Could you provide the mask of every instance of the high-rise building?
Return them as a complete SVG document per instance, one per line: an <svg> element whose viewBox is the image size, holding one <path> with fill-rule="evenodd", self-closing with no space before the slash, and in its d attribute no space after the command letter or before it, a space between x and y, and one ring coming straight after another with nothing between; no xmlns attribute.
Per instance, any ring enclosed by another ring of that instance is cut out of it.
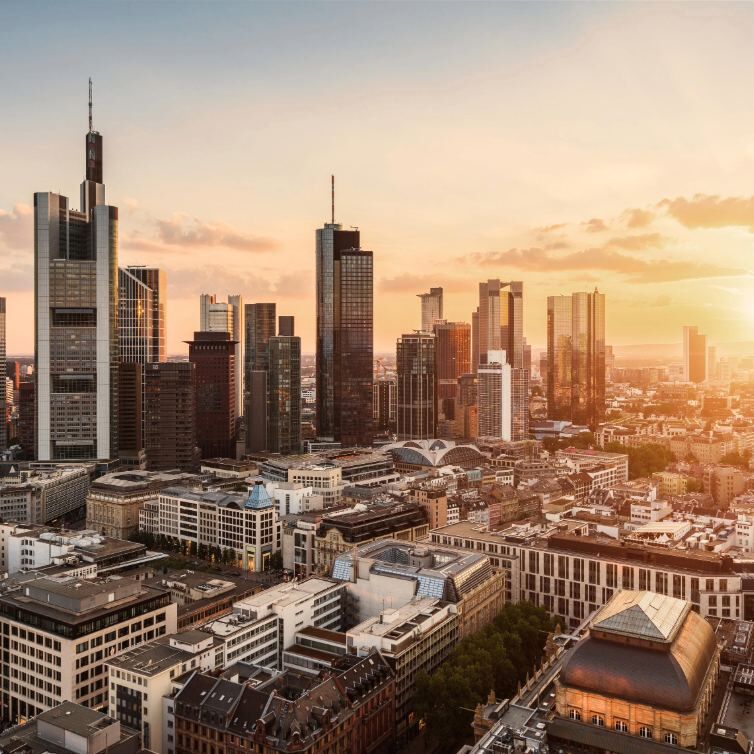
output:
<svg viewBox="0 0 754 754"><path fill-rule="evenodd" d="M396 423L397 389L397 385L394 379L386 378L382 378L374 382L373 391L373 418L375 430L383 432L386 431L395 431Z"/></svg>
<svg viewBox="0 0 754 754"><path fill-rule="evenodd" d="M268 450L275 453L288 454L301 452L301 338L293 335L292 318L287 318L286 328L291 334L271 337L269 341L269 369L267 382L268 402Z"/></svg>
<svg viewBox="0 0 754 754"><path fill-rule="evenodd" d="M6 450L8 442L7 426L7 405L5 396L6 364L6 299L0 296L0 451Z"/></svg>
<svg viewBox="0 0 754 754"><path fill-rule="evenodd" d="M373 358L373 252L358 248L336 250L334 257L333 273L334 277L333 403L333 438L344 446L371 446L373 439L372 412Z"/></svg>
<svg viewBox="0 0 754 754"><path fill-rule="evenodd" d="M435 287L430 289L428 293L416 294L421 300L421 330L425 332L432 332L434 323L443 319L443 287Z"/></svg>
<svg viewBox="0 0 754 754"><path fill-rule="evenodd" d="M316 416L317 432L320 437L333 437L335 433L335 389L334 385L335 351L335 310L336 306L335 275L335 258L342 250L360 248L360 234L358 229L344 230L342 225L334 223L334 215L332 221L316 231Z"/></svg>
<svg viewBox="0 0 754 754"><path fill-rule="evenodd" d="M458 383L458 398L455 409L454 425L456 438L463 440L475 440L478 435L478 394L477 375L472 373L459 376Z"/></svg>
<svg viewBox="0 0 754 754"><path fill-rule="evenodd" d="M478 387L478 431L479 437L500 439L510 441L512 437L513 428L512 417L512 367L506 361L505 352L499 350L488 352L486 362L479 365L477 377Z"/></svg>
<svg viewBox="0 0 754 754"><path fill-rule="evenodd" d="M90 97L89 130L85 138L86 170L80 193L81 210L70 209L67 197L49 192L36 193L34 197L35 257L35 332L37 455L39 461L110 459L118 455L118 391L117 386L119 355L118 332L118 209L105 204L102 137L92 126Z"/></svg>
<svg viewBox="0 0 754 754"><path fill-rule="evenodd" d="M189 361L170 361L147 364L144 371L144 404L145 446L149 468L156 471L172 469L194 470L198 460L196 432L196 367Z"/></svg>
<svg viewBox="0 0 754 754"><path fill-rule="evenodd" d="M594 293L575 293L570 296L550 296L547 301L547 341L548 345L547 386L548 417L593 426L604 419L605 411L605 296L595 289Z"/></svg>
<svg viewBox="0 0 754 754"><path fill-rule="evenodd" d="M189 341L189 361L195 365L195 400L196 434L202 458L234 458L236 454L236 380L235 343L229 332L195 332L193 341Z"/></svg>
<svg viewBox="0 0 754 754"><path fill-rule="evenodd" d="M699 383L704 382L706 378L706 336L698 332L698 327L694 326L685 326L683 329L683 355L684 359L683 368L684 381L688 382Z"/></svg>
<svg viewBox="0 0 754 754"><path fill-rule="evenodd" d="M200 332L227 332L235 343L235 361L237 370L235 391L236 416L241 417L244 413L244 357L245 335L244 317L245 313L242 296L238 295L229 295L226 302L218 302L215 294L200 294Z"/></svg>
<svg viewBox="0 0 754 754"><path fill-rule="evenodd" d="M458 379L461 375L471 372L471 328L468 323L439 321L434 324L434 333L436 337L436 356L437 364L436 369L438 401L445 399L454 399L457 395Z"/></svg>
<svg viewBox="0 0 754 754"><path fill-rule="evenodd" d="M504 351L506 362L512 367L511 378L512 387L511 394L512 440L516 441L528 439L529 413L529 371L526 367L525 362L523 328L523 283L519 281L502 282L498 279L492 279L479 284L479 306L477 312L477 329L478 335L474 347L475 351L474 355L480 365L485 363L490 352Z"/></svg>
<svg viewBox="0 0 754 754"><path fill-rule="evenodd" d="M267 426L268 422L268 389L267 382L269 366L269 339L275 335L276 321L276 303L257 303L245 305L245 362L244 367L246 386L246 407L245 411L246 429L246 452L256 452L268 450Z"/></svg>
<svg viewBox="0 0 754 754"><path fill-rule="evenodd" d="M143 284L148 289L151 300L151 323L148 328L149 348L149 354L148 363L167 361L166 328L167 281L165 272L157 268L142 266L128 266L123 271Z"/></svg>
<svg viewBox="0 0 754 754"><path fill-rule="evenodd" d="M196 368L192 362L159 362L147 364L144 371L144 387L145 447L149 470L167 470L174 469L193 470L198 460L195 407L196 395Z"/></svg>
<svg viewBox="0 0 754 754"><path fill-rule="evenodd" d="M471 325L472 331L472 337L471 370L475 375L480 362L479 323L479 314L480 310L478 306L472 314L472 321Z"/></svg>
<svg viewBox="0 0 754 754"><path fill-rule="evenodd" d="M406 333L398 339L396 360L397 370L397 434L399 440L422 439L430 439L436 437L436 363L435 359L436 339L434 335L423 332Z"/></svg>
<svg viewBox="0 0 754 754"><path fill-rule="evenodd" d="M717 350L716 346L708 346L707 353L707 373L706 375L708 380L712 380L716 379L717 375L718 360L717 357Z"/></svg>
<svg viewBox="0 0 754 754"><path fill-rule="evenodd" d="M144 371L145 365L137 362L122 362L119 367L119 457L122 466L141 469L146 467L144 405Z"/></svg>
<svg viewBox="0 0 754 754"><path fill-rule="evenodd" d="M18 424L18 444L22 447L22 460L36 460L36 404L35 385L33 381L22 381L19 386L18 397L18 411L19 415Z"/></svg>

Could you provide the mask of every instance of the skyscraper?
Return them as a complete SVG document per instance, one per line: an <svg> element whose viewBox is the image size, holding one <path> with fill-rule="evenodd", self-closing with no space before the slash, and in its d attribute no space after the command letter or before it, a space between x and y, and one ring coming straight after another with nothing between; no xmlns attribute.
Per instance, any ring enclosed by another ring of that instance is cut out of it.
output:
<svg viewBox="0 0 754 754"><path fill-rule="evenodd" d="M421 439L430 439L436 437L436 385L435 336L424 332L415 332L402 335L397 342L396 364L397 368L397 435L400 440Z"/></svg>
<svg viewBox="0 0 754 754"><path fill-rule="evenodd" d="M570 296L550 296L547 301L547 387L548 418L572 421L577 424L586 424L593 427L604 418L605 410L605 296L595 289L594 293L575 293Z"/></svg>
<svg viewBox="0 0 754 754"><path fill-rule="evenodd" d="M438 401L455 398L457 394L458 382L458 377L471 371L471 328L468 323L439 321L434 324L434 333L436 337L436 355L437 365L436 372Z"/></svg>
<svg viewBox="0 0 754 754"><path fill-rule="evenodd" d="M287 318L286 329L290 329L291 335L278 335L270 338L269 343L268 404L268 451L285 454L301 452L301 338L293 335L291 318Z"/></svg>
<svg viewBox="0 0 754 754"><path fill-rule="evenodd" d="M512 408L512 367L506 361L504 350L488 352L486 363L480 364L477 377L478 403L478 431L479 437L494 438L510 441L513 435Z"/></svg>
<svg viewBox="0 0 754 754"><path fill-rule="evenodd" d="M151 300L151 325L149 329L149 363L162 362L167 360L166 332L167 286L166 273L158 268L143 266L129 266L125 268L125 272L142 283L148 289Z"/></svg>
<svg viewBox="0 0 754 754"><path fill-rule="evenodd" d="M516 441L528 439L529 413L529 372L524 362L523 311L523 283L519 281L502 282L498 279L492 279L479 284L479 303L477 318L478 343L476 356L480 365L486 363L489 352L504 351L506 361L511 367L511 394L512 440Z"/></svg>
<svg viewBox="0 0 754 754"><path fill-rule="evenodd" d="M421 330L429 333L433 332L433 325L438 321L443 319L443 287L435 287L430 289L428 293L416 294L421 300Z"/></svg>
<svg viewBox="0 0 754 754"><path fill-rule="evenodd" d="M395 431L396 422L397 385L395 380L385 377L374 382L373 389L373 418L375 431Z"/></svg>
<svg viewBox="0 0 754 754"><path fill-rule="evenodd" d="M706 378L706 336L698 332L698 327L694 326L684 326L683 331L684 381L688 382L699 383L704 382Z"/></svg>
<svg viewBox="0 0 754 754"><path fill-rule="evenodd" d="M198 459L196 450L195 381L196 368L192 362L159 362L147 364L144 371L145 437L145 446L149 470L167 470L172 469L193 470Z"/></svg>
<svg viewBox="0 0 754 754"><path fill-rule="evenodd" d="M344 446L371 446L373 439L372 412L373 360L373 255L372 251L353 248L336 250L334 257L333 273L334 281L334 293L333 390L333 437Z"/></svg>
<svg viewBox="0 0 754 754"><path fill-rule="evenodd" d="M269 339L275 335L276 321L276 303L257 303L245 305L245 360L244 369L246 386L245 390L246 452L266 451L268 447L267 429L268 391L267 382L269 366Z"/></svg>
<svg viewBox="0 0 754 754"><path fill-rule="evenodd" d="M5 397L6 365L6 299L0 296L0 451L6 450L8 444L7 425L7 409Z"/></svg>
<svg viewBox="0 0 754 754"><path fill-rule="evenodd" d="M360 248L360 234L358 229L344 230L342 225L334 223L334 200L331 222L316 230L316 414L317 432L320 437L331 438L335 436L335 318L336 302L335 279L335 257L343 250Z"/></svg>
<svg viewBox="0 0 754 754"><path fill-rule="evenodd" d="M238 295L229 295L226 303L217 301L215 294L205 294L200 295L200 332L228 332L235 343L235 362L237 371L236 380L236 416L241 417L244 413L244 373L243 366L245 362L244 356L245 334L244 317L245 313L242 296Z"/></svg>
<svg viewBox="0 0 754 754"><path fill-rule="evenodd" d="M236 452L236 382L235 343L228 332L195 332L193 341L189 341L189 361L195 365L195 400L196 434L202 458L226 457L235 458Z"/></svg>
<svg viewBox="0 0 754 754"><path fill-rule="evenodd" d="M53 193L36 193L34 198L35 258L35 326L37 459L43 461L77 459L109 459L118 455L118 393L117 386L119 355L118 334L118 209L105 204L105 188L103 181L102 136L93 129L90 88L89 130L85 138L86 170L80 193L81 210L70 209L67 197Z"/></svg>

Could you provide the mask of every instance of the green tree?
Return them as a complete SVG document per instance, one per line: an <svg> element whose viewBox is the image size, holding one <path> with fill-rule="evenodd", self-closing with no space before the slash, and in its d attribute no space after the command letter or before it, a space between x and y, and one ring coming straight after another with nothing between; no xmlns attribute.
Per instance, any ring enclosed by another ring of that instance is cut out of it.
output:
<svg viewBox="0 0 754 754"><path fill-rule="evenodd" d="M634 447L626 447L618 443L608 443L605 447L605 451L628 454L629 463L629 478L632 479L649 476L654 473L663 470L675 460L671 451L664 446L652 443Z"/></svg>

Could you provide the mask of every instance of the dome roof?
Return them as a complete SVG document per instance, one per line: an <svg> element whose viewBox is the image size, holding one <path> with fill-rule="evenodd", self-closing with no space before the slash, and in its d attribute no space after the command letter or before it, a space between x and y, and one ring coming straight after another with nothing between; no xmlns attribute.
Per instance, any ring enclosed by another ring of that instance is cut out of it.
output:
<svg viewBox="0 0 754 754"><path fill-rule="evenodd" d="M688 609L668 641L643 642L653 630L644 625L632 638L625 626L613 634L607 630L599 630L600 614L595 620L592 633L568 652L561 667L560 680L562 685L629 701L680 712L688 712L694 709L708 670L717 650L715 635L709 624L697 614ZM636 604L624 610L631 623L636 623ZM609 622L614 624L617 613L613 612Z"/></svg>

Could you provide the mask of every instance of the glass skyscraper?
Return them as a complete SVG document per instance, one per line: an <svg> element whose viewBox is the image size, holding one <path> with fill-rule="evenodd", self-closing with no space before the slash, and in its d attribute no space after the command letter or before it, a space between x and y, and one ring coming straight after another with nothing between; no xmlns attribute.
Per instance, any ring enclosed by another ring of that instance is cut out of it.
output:
<svg viewBox="0 0 754 754"><path fill-rule="evenodd" d="M570 296L549 296L547 302L547 392L548 418L571 421L576 424L585 424L593 427L605 418L605 296L596 290L592 293L575 293Z"/></svg>
<svg viewBox="0 0 754 754"><path fill-rule="evenodd" d="M436 364L435 355L436 339L434 335L421 332L403 334L397 341L396 361L397 371L397 437L402 440L421 439L433 439L436 435Z"/></svg>

